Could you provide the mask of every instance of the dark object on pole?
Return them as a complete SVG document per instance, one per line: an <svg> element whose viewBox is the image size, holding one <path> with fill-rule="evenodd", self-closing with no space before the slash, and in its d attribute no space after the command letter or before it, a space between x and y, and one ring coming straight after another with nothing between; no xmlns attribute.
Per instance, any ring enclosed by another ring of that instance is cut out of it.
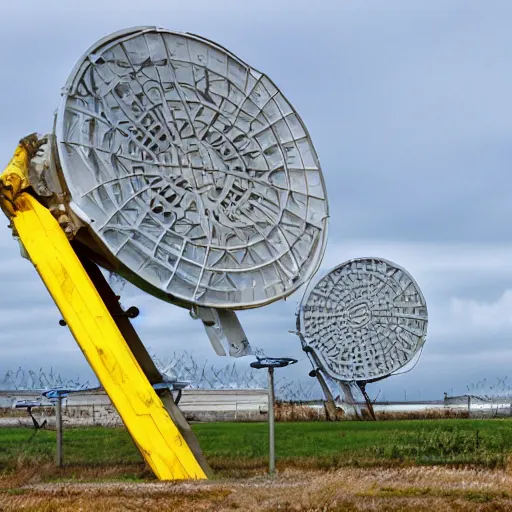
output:
<svg viewBox="0 0 512 512"><path fill-rule="evenodd" d="M136 306L132 306L125 311L124 311L117 313L112 314L112 316L124 316L128 318L133 319L138 317L140 313L140 311Z"/></svg>
<svg viewBox="0 0 512 512"><path fill-rule="evenodd" d="M299 362L295 359L291 358L272 358L268 357L262 358L257 357L257 361L253 362L249 365L253 368L258 369L268 368L268 412L269 434L269 474L272 475L275 473L275 418L274 406L275 402L274 379L274 368L281 368Z"/></svg>
<svg viewBox="0 0 512 512"><path fill-rule="evenodd" d="M294 364L298 362L296 359L290 358L278 358L262 357L264 358L257 357L257 361L252 362L250 365L251 367L256 369L269 368L278 368L285 367L291 364Z"/></svg>

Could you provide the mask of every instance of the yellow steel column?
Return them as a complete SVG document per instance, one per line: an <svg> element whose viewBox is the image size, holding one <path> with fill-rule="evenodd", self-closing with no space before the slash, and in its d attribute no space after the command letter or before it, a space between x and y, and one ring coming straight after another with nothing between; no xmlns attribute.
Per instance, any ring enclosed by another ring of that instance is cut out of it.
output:
<svg viewBox="0 0 512 512"><path fill-rule="evenodd" d="M12 221L23 245L84 354L117 410L146 461L160 480L181 479L204 479L206 476L180 432L167 413L161 401L151 386L62 230L49 211L30 195L22 191L17 197L12 197L14 209Z"/></svg>

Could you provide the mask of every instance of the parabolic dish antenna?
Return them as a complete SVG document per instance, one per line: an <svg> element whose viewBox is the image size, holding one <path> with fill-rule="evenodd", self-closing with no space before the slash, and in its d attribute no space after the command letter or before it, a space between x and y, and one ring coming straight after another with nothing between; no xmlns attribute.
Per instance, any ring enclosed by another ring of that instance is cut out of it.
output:
<svg viewBox="0 0 512 512"><path fill-rule="evenodd" d="M56 142L62 174L71 199L69 206L108 257L127 279L157 296L173 302L218 308L239 309L261 306L286 297L311 278L318 269L325 248L328 207L322 173L313 144L299 115L269 78L249 66L221 46L197 36L151 27L128 29L102 39L87 51L70 74L56 120Z"/></svg>
<svg viewBox="0 0 512 512"><path fill-rule="evenodd" d="M343 382L367 382L387 377L409 363L420 351L426 339L428 316L426 302L417 284L408 272L392 262L375 258L352 259L336 267L306 291L298 312L299 331L303 346L308 347L315 353L324 370L330 377Z"/></svg>

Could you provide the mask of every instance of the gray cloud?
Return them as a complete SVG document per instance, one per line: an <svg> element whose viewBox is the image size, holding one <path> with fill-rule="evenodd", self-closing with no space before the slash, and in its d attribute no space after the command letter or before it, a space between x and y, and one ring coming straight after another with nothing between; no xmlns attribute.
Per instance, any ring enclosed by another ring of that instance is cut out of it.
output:
<svg viewBox="0 0 512 512"><path fill-rule="evenodd" d="M509 199L512 120L510 106L512 41L509 24L512 5L504 0L486 4L473 0L453 0L446 2L391 0L306 2L302 0L262 1L255 4L231 0L216 4L205 0L183 3L156 0L146 5L134 0L93 0L79 4L50 1L45 3L27 2L17 5L5 1L0 8L1 82L0 151L6 164L20 138L30 132L50 130L61 88L78 57L101 36L128 26L151 24L197 33L219 42L275 80L296 107L310 130L324 169L331 204L330 239L324 270L349 258L372 255L388 258L409 269L424 291L430 312L429 338L415 371L373 385L388 398L401 398L406 387L410 397L439 397L444 390L461 389L470 381L506 375L511 331L512 249L508 236L512 207ZM70 376L92 374L69 332L57 325L60 316L30 263L22 259L7 229L0 229L0 374L21 365L28 367L51 366ZM200 323L191 319L186 312L131 290L123 301L128 305L137 304L143 312L135 325L151 350L161 356L186 348L200 357L223 364L228 360L215 357ZM252 343L272 355L292 355L302 361L282 374L303 378L309 369L296 337L290 335L299 292L288 300L261 309L243 312L240 316Z"/></svg>

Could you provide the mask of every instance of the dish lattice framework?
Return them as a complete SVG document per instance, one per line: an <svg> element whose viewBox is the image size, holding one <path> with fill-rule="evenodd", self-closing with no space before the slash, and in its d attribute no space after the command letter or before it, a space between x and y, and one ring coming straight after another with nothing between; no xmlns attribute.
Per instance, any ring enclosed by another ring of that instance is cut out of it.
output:
<svg viewBox="0 0 512 512"><path fill-rule="evenodd" d="M417 284L407 271L391 262L375 258L362 258L351 260L336 267L307 290L299 309L299 330L303 344L310 347L318 357L326 373L333 378L342 381L368 381L389 376L410 362L420 351L426 339L428 317L426 302Z"/></svg>
<svg viewBox="0 0 512 512"><path fill-rule="evenodd" d="M270 79L219 46L197 36L148 27L115 33L94 45L75 67L65 88L56 123L57 146L63 174L72 198L71 208L89 226L113 255L135 275L172 297L203 306L238 309L263 305L291 294L317 272L325 247L328 210L324 182L316 153L301 118Z"/></svg>

